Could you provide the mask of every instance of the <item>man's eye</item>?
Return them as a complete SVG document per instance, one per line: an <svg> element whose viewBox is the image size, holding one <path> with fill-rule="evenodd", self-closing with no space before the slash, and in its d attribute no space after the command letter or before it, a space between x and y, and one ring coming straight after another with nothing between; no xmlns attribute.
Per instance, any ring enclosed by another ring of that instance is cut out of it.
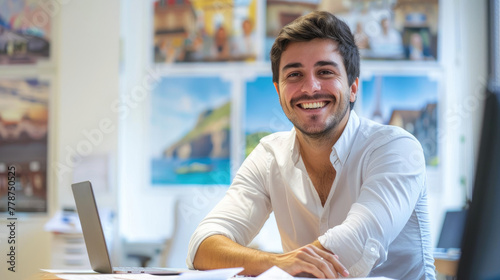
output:
<svg viewBox="0 0 500 280"><path fill-rule="evenodd" d="M334 74L334 72L329 70L323 70L319 71L319 74L322 75L330 75Z"/></svg>
<svg viewBox="0 0 500 280"><path fill-rule="evenodd" d="M288 77L298 77L300 74L296 72L292 73L291 73L286 76Z"/></svg>

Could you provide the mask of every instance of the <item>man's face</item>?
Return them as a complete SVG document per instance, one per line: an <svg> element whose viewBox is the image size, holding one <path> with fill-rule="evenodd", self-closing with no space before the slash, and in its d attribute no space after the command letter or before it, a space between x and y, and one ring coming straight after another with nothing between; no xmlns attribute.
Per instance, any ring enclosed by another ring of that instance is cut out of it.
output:
<svg viewBox="0 0 500 280"><path fill-rule="evenodd" d="M353 85L348 84L347 75L342 58L337 49L337 44L334 40L315 39L307 42L298 42L290 43L282 54L279 69L279 82L276 86L279 93L280 103L284 112L297 129L306 135L320 137L326 135L337 130L341 122L345 123L349 115L350 103L355 101L357 89L357 78Z"/></svg>

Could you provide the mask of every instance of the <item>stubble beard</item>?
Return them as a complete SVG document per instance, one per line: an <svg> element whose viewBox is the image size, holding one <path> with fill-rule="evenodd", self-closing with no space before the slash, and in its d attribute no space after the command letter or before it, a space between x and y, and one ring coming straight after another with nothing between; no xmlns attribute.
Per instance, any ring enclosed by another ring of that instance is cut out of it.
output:
<svg viewBox="0 0 500 280"><path fill-rule="evenodd" d="M327 140L331 138L334 132L337 128L347 113L350 108L349 99L349 92L346 92L345 96L339 109L340 111L335 112L329 116L325 122L324 128L311 128L304 124L299 123L297 119L292 117L292 114L285 114L290 121L291 121L295 128L299 130L303 135L311 139L316 140ZM290 103L290 108L294 108L294 103L297 103L292 100ZM314 121L319 117L317 116L312 116L310 120ZM331 102L335 102L337 100L333 98ZM317 98L314 95L313 98ZM289 113L291 110L289 109Z"/></svg>

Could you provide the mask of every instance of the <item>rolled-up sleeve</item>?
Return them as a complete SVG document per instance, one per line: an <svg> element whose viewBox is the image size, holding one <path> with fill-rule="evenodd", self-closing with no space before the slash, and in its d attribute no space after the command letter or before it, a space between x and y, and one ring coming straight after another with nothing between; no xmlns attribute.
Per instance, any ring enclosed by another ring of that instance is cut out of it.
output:
<svg viewBox="0 0 500 280"><path fill-rule="evenodd" d="M409 137L399 137L385 143L385 144L375 148L369 153L362 169L363 182L357 199L350 209L346 219L343 223L328 230L318 239L323 246L340 257L340 261L346 266L353 277L365 277L372 269L386 260L389 246L406 225L425 187L425 162L421 146L416 139Z"/></svg>
<svg viewBox="0 0 500 280"><path fill-rule="evenodd" d="M271 205L267 187L267 182L269 158L264 148L259 144L244 162L238 171L232 183L223 199L216 206L201 222L193 234L190 241L188 249L188 254L186 262L188 268L193 269L194 258L199 247L203 240L213 235L222 235L244 246L248 245L258 233L268 218L271 212Z"/></svg>

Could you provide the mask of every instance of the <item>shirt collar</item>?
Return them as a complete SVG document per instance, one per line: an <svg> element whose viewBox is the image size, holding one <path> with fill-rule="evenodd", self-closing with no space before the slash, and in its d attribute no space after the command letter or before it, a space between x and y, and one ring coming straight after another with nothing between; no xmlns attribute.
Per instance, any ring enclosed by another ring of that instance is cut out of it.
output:
<svg viewBox="0 0 500 280"><path fill-rule="evenodd" d="M335 158L339 159L342 165L344 164L351 150L353 142L359 126L360 122L359 118L355 112L351 109L349 118L345 128L341 135L337 141L332 148L332 153L330 157L332 160L332 155L336 154ZM297 163L300 158L300 152L299 143L296 136L296 131L294 126L291 130L290 139L290 153L293 164L297 164ZM331 163L335 165L333 161Z"/></svg>
<svg viewBox="0 0 500 280"><path fill-rule="evenodd" d="M291 142L290 149L290 153L293 164L296 165L300 158L300 150L298 141L296 135L296 129L294 126L291 130L290 138Z"/></svg>
<svg viewBox="0 0 500 280"><path fill-rule="evenodd" d="M330 157L332 160L334 153L336 156L340 161L341 164L344 165L349 155L360 124L359 118L353 109L352 111L351 109L349 118L345 128L337 141L332 148L332 153ZM331 163L334 164L334 162Z"/></svg>

